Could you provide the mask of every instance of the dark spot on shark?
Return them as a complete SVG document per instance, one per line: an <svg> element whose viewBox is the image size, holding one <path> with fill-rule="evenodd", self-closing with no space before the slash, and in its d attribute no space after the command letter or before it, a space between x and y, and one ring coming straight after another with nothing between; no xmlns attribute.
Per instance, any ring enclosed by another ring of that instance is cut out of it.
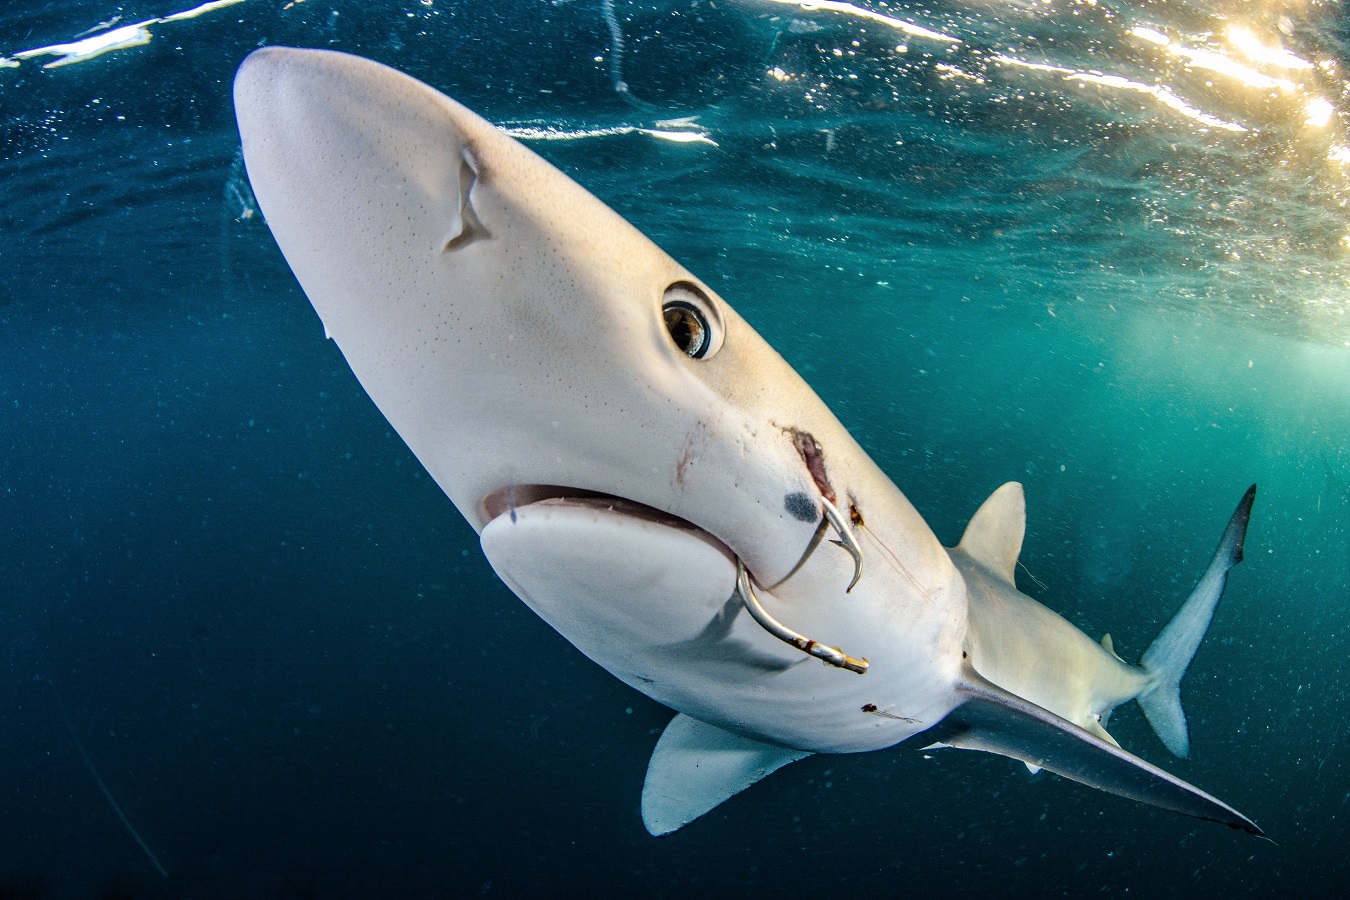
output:
<svg viewBox="0 0 1350 900"><path fill-rule="evenodd" d="M809 495L803 492L795 492L785 495L784 502L784 509L796 519L806 522L815 522L820 515L816 504Z"/></svg>

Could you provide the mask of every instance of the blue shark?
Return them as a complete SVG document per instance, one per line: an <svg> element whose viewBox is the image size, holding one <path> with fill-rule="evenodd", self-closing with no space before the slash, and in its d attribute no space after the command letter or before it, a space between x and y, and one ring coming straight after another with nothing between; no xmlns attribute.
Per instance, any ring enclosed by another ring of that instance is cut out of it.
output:
<svg viewBox="0 0 1350 900"><path fill-rule="evenodd" d="M975 514L958 546L949 549L798 374L716 292L571 179L484 119L423 83L380 64L336 52L272 47L251 53L236 75L234 97L246 168L261 211L294 274L367 394L480 537L482 550L505 584L579 650L627 684L678 712L653 750L641 799L642 820L654 836L677 830L784 765L814 753L861 753L912 742L998 753L1108 792L1258 834L1253 821L1212 796L1121 748L1105 729L1113 708L1136 699L1169 749L1184 756L1189 746L1178 686L1240 556L1255 489L1245 495L1197 589L1137 664L1130 663L1015 587L1014 571L1026 528L1022 486L1005 484Z"/></svg>

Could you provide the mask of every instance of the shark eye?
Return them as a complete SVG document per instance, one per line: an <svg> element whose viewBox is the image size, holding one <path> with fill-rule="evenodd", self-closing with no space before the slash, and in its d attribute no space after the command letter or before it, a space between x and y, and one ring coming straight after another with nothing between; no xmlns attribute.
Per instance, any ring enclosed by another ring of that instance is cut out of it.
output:
<svg viewBox="0 0 1350 900"><path fill-rule="evenodd" d="M704 359L714 354L721 345L721 327L712 304L702 292L689 283L677 283L666 290L663 300L662 314L666 330L677 347L686 355L695 359Z"/></svg>
<svg viewBox="0 0 1350 900"><path fill-rule="evenodd" d="M701 311L688 302L680 300L666 302L663 308L663 315L666 328L677 346L691 358L701 358L706 355L710 342L710 336L707 322Z"/></svg>

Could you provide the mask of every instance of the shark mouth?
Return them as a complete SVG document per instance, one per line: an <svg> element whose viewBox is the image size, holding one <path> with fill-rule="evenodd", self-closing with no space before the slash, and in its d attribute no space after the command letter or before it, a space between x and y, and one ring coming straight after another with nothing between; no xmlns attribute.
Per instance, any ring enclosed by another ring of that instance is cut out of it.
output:
<svg viewBox="0 0 1350 900"><path fill-rule="evenodd" d="M500 488L485 497L481 503L487 520L492 521L504 515L515 515L520 508L544 501L553 501L610 510L672 527L696 531L725 548L724 544L694 523L656 508L626 498L591 490L544 484L516 484ZM729 555L735 556L734 552L726 548Z"/></svg>
<svg viewBox="0 0 1350 900"><path fill-rule="evenodd" d="M766 610L755 592L752 578L738 553L697 524L662 510L625 498L596 491L545 484L515 484L502 487L486 496L481 504L489 524L507 516L515 523L520 509L538 504L562 505L625 516L666 527L696 533L735 561L737 577L734 592L755 621L772 636L830 665L864 675L869 667L868 659L851 657L840 648L823 644L796 631L777 620ZM832 526L839 531L840 539L834 541L854 555L857 566L849 591L856 584L861 573L861 554L856 541L843 518L828 497L820 497L823 510L821 525L792 572L796 572L817 549L827 528Z"/></svg>

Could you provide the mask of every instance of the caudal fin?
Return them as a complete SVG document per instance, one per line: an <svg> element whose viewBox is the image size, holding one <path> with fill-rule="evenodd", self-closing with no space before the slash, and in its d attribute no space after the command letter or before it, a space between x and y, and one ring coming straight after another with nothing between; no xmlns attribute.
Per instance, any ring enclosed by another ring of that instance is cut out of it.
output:
<svg viewBox="0 0 1350 900"><path fill-rule="evenodd" d="M1243 559L1243 544L1257 487L1253 484L1246 492L1229 521L1223 536L1207 569L1189 598L1142 656L1139 664L1152 675L1152 686L1136 698L1157 736L1174 755L1185 759L1189 754L1188 730L1179 692L1180 683L1208 628L1225 587L1228 571Z"/></svg>

